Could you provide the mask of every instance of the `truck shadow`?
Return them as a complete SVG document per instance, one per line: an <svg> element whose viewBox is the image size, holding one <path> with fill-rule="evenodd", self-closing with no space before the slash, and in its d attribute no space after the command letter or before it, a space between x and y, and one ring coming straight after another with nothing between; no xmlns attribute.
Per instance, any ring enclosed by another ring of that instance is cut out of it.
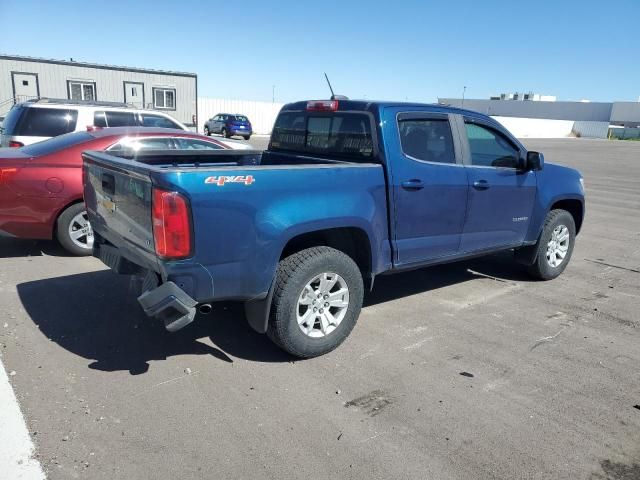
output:
<svg viewBox="0 0 640 480"><path fill-rule="evenodd" d="M191 325L176 333L168 333L159 322L146 317L139 306L129 277L115 274L108 270L99 271L22 283L17 286L18 293L26 312L45 336L70 352L92 361L88 368L104 371L128 371L133 375L146 373L152 361L164 360L175 355L209 355L228 363L234 362L227 354L256 361L269 362L292 361L290 357L276 347L265 337L251 330L244 318L243 308L239 305L217 305L212 315L198 317ZM215 347L201 339L210 338Z"/></svg>
<svg viewBox="0 0 640 480"><path fill-rule="evenodd" d="M55 241L20 239L16 238L0 237L0 258L9 258L47 255L54 256L71 257L72 255L66 251Z"/></svg>
<svg viewBox="0 0 640 480"><path fill-rule="evenodd" d="M383 275L376 277L373 291L365 293L364 307L371 306L393 300L481 278L490 278L500 282L530 282L534 281L526 272L524 267L516 263L511 252L503 252L497 254L480 257L470 260L446 264L389 275Z"/></svg>
<svg viewBox="0 0 640 480"><path fill-rule="evenodd" d="M17 286L18 293L26 312L44 335L67 350L91 361L89 368L104 371L128 371L133 375L146 373L152 361L160 361L176 355L209 355L224 362L233 363L231 356L259 362L291 362L293 358L280 350L265 336L254 332L246 322L242 305L238 303L216 304L211 315L200 316L190 325L176 333L169 333L156 321L145 316L137 302L131 278L115 274L108 270L92 272L27 282ZM528 279L509 256L494 256L477 260L413 271L377 278L374 290L365 295L365 307L483 277L496 277L497 281L519 281Z"/></svg>

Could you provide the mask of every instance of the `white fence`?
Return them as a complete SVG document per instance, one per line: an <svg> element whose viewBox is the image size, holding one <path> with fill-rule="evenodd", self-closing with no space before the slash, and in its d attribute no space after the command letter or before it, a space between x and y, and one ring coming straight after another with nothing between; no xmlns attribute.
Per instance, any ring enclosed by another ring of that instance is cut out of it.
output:
<svg viewBox="0 0 640 480"><path fill-rule="evenodd" d="M198 98L198 131L202 133L205 122L215 115L220 113L241 114L247 116L251 122L255 134L270 134L274 124L277 115L284 104L278 103L251 101L204 98Z"/></svg>

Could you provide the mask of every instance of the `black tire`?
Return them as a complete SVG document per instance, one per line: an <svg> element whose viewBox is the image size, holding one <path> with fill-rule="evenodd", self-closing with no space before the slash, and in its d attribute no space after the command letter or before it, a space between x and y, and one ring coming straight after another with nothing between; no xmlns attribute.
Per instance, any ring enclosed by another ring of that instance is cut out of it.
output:
<svg viewBox="0 0 640 480"><path fill-rule="evenodd" d="M246 135L248 136L243 136L244 139L248 141L250 139L250 135Z"/></svg>
<svg viewBox="0 0 640 480"><path fill-rule="evenodd" d="M90 235L87 235L86 247L79 246L71 237L70 230L78 226L74 220L78 215L85 214L81 216L86 217L86 212L84 202L72 205L62 212L58 218L56 226L56 237L63 248L73 255L80 256L87 256L92 254L92 244L93 234L89 226ZM92 240L89 242L89 236Z"/></svg>
<svg viewBox="0 0 640 480"><path fill-rule="evenodd" d="M280 261L276 275L275 287L270 314L267 334L274 343L290 354L300 358L309 358L325 354L333 350L343 342L355 326L361 310L364 290L362 275L357 265L349 256L335 249L323 246L302 250ZM306 286L314 277L326 272L334 273L342 277L349 291L349 300L344 317L334 330L319 338L314 338L304 334L297 321L298 300Z"/></svg>
<svg viewBox="0 0 640 480"><path fill-rule="evenodd" d="M555 209L548 213L539 239L536 246L537 251L534 263L528 267L529 274L538 279L543 280L550 280L556 278L563 272L570 261L574 246L576 234L575 223L573 217L567 210ZM567 252L559 265L555 266L551 265L547 257L547 251L549 242L551 241L554 230L561 226L567 227L569 235Z"/></svg>
<svg viewBox="0 0 640 480"><path fill-rule="evenodd" d="M231 135L230 135L225 127L224 126L221 130L221 135L226 138L231 138Z"/></svg>
<svg viewBox="0 0 640 480"><path fill-rule="evenodd" d="M211 133L208 127L208 126L205 125L204 128L204 135L209 136L211 135Z"/></svg>

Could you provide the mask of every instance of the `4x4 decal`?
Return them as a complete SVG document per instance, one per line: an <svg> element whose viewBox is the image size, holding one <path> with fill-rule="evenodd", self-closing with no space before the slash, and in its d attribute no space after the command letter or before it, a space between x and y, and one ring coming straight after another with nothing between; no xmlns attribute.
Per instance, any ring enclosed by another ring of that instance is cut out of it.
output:
<svg viewBox="0 0 640 480"><path fill-rule="evenodd" d="M205 181L206 184L213 184L219 186L223 186L227 183L243 183L246 185L250 185L256 181L252 175L248 175L246 176L211 176L206 178Z"/></svg>

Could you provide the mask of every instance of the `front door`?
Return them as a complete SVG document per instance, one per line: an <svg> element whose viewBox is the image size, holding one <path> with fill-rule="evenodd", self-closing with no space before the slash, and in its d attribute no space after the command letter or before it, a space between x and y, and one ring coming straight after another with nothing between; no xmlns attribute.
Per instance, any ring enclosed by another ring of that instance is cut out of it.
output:
<svg viewBox="0 0 640 480"><path fill-rule="evenodd" d="M468 201L468 210L462 238L461 252L469 252L487 250L518 245L524 240L530 221L536 194L536 173L532 171L525 171L523 158L525 153L522 148L496 127L475 119L465 118L464 123L469 152L466 168L469 180Z"/></svg>
<svg viewBox="0 0 640 480"><path fill-rule="evenodd" d="M125 103L130 104L137 108L144 108L144 84L140 82L130 82L124 81L124 99Z"/></svg>
<svg viewBox="0 0 640 480"><path fill-rule="evenodd" d="M11 72L12 77L13 91L15 103L19 103L30 99L39 97L39 87L37 74L21 72Z"/></svg>
<svg viewBox="0 0 640 480"><path fill-rule="evenodd" d="M395 255L394 260L397 267L423 263L456 254L459 250L466 209L468 183L466 170L462 164L459 140L452 127L450 116L446 114L425 112L404 112L394 109L387 116L386 139L392 143L387 149L391 158L387 159L392 169L392 179L394 203L394 231Z"/></svg>

